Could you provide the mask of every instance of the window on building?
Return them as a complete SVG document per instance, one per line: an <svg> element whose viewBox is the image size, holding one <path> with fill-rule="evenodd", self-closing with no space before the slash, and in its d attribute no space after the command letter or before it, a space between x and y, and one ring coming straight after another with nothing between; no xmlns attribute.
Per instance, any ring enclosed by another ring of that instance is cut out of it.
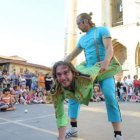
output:
<svg viewBox="0 0 140 140"><path fill-rule="evenodd" d="M5 71L9 71L9 64L7 63L3 64L0 65L2 66L0 66L2 71L7 70Z"/></svg>
<svg viewBox="0 0 140 140"><path fill-rule="evenodd" d="M20 73L23 73L24 72L23 68L20 68Z"/></svg>
<svg viewBox="0 0 140 140"><path fill-rule="evenodd" d="M112 3L112 27L122 25L123 23L123 9L122 0L113 0L111 1Z"/></svg>

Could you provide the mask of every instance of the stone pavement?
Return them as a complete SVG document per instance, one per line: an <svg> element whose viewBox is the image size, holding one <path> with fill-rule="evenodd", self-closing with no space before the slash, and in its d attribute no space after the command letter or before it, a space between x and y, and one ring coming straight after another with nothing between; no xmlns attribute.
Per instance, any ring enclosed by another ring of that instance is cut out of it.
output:
<svg viewBox="0 0 140 140"><path fill-rule="evenodd" d="M16 110L14 111L4 112L0 112L0 140L57 140L57 128L55 122L55 118L53 106L50 104L35 104L33 105L16 105ZM81 109L78 122L79 136L78 138L71 138L71 140L113 140L113 132L111 124L107 121L107 116L104 102L99 102L101 103L90 103L89 107L85 106L82 106ZM122 114L123 122L123 132L124 140L140 140L140 103L119 103ZM26 109L28 109L28 113L23 112ZM67 104L66 106L66 111L67 109Z"/></svg>

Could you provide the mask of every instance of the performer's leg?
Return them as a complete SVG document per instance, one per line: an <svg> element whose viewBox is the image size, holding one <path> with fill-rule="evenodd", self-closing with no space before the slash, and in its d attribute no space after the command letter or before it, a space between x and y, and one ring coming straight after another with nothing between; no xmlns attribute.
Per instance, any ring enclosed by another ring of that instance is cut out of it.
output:
<svg viewBox="0 0 140 140"><path fill-rule="evenodd" d="M68 131L67 129L66 135L67 139L69 137L76 137L78 135L77 124L77 120L80 108L80 104L75 100L71 99L69 99L68 104L68 114L70 118L70 123L71 127Z"/></svg>
<svg viewBox="0 0 140 140"><path fill-rule="evenodd" d="M108 78L104 80L101 82L100 83L101 89L104 95L105 99L106 107L107 109L108 119L111 123L112 121L112 125L114 130L114 135L116 140L122 140L121 133L121 124L122 120L120 111L117 99L116 97L115 82L113 77L109 78Z"/></svg>

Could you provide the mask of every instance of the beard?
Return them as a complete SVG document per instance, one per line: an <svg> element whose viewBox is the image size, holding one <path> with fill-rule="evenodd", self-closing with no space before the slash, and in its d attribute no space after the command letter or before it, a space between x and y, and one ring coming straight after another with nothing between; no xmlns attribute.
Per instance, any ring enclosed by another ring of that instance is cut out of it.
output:
<svg viewBox="0 0 140 140"><path fill-rule="evenodd" d="M69 86L65 87L67 86L64 87L63 85L64 89L74 92L75 90L75 81L74 80L69 84Z"/></svg>

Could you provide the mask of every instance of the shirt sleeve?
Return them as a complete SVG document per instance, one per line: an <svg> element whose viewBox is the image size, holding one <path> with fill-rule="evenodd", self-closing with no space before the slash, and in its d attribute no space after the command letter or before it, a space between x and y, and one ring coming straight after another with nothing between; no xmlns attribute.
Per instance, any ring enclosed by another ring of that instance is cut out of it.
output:
<svg viewBox="0 0 140 140"><path fill-rule="evenodd" d="M61 95L60 95L56 97L52 97L54 98L54 106L56 118L57 127L59 128L65 126L67 126L68 122L68 119L65 112L64 105L64 100L63 100ZM52 95L55 96L57 95Z"/></svg>
<svg viewBox="0 0 140 140"><path fill-rule="evenodd" d="M102 27L98 29L100 30L99 31L103 39L106 38L111 38L111 35L109 29L106 27Z"/></svg>

